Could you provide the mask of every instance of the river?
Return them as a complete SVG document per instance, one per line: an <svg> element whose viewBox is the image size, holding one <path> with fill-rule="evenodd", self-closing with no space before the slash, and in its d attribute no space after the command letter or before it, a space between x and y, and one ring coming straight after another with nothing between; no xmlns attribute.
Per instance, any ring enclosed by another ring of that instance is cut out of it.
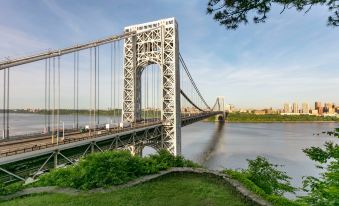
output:
<svg viewBox="0 0 339 206"><path fill-rule="evenodd" d="M323 131L330 131L339 126L337 123L229 123L222 125L217 123L205 122L199 122L182 128L182 149L183 155L187 158L200 163L204 166L211 169L220 169L227 168L238 169L247 167L247 163L246 159L253 159L259 155L266 157L271 162L275 164L284 165L281 169L287 172L287 174L293 178L291 182L294 187L302 187L302 176L318 176L321 171L315 167L315 162L311 161L302 151L302 149L313 146L322 146L327 141L334 141L339 143L338 139L321 134L317 135ZM302 195L304 192L297 192L297 195ZM293 199L294 195L287 195L289 197Z"/></svg>
<svg viewBox="0 0 339 206"><path fill-rule="evenodd" d="M285 166L281 168L286 171L288 175L292 177L292 184L297 187L301 186L302 176L317 176L320 171L315 167L315 163L308 158L302 151L303 148L314 146L320 146L329 140L339 142L338 140L327 136L323 134L315 135L324 131L329 131L338 126L338 123L232 123L222 124L210 122L199 122L182 128L182 152L183 156L201 164L208 168L213 169L234 168L232 169L246 168L247 164L246 159L253 159L259 155L266 157L270 162ZM44 127L44 116L35 114L11 114L11 122L10 126L11 130L11 134L22 134L28 132L41 132ZM73 125L73 115L61 115L61 121L65 122L65 127L70 129ZM80 115L79 118L80 125L88 124L89 119L88 116ZM100 116L101 123L105 123L112 120L107 116ZM143 152L148 154L155 150L149 148L145 148ZM120 122L120 118L114 118L112 121ZM2 118L0 116L0 126L2 126L1 122ZM299 192L296 194L303 194Z"/></svg>

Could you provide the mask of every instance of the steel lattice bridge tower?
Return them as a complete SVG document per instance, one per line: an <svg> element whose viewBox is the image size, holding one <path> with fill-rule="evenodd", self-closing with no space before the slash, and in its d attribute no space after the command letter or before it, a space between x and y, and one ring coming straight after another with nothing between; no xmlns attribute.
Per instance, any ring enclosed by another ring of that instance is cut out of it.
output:
<svg viewBox="0 0 339 206"><path fill-rule="evenodd" d="M190 73L186 64L179 51L178 24L174 18L169 18L147 23L125 27L123 34L111 36L84 44L72 46L65 49L53 50L34 55L16 59L9 59L0 63L0 71L3 70L3 106L2 110L3 138L0 142L0 182L10 182L17 179L24 180L35 177L52 167L68 164L72 164L87 153L115 149L128 149L134 154L141 154L144 147L149 146L157 150L165 149L175 155L181 155L181 127L214 116L220 120L224 120L224 97L218 97L213 107L208 105L199 90ZM11 134L10 108L10 72L12 68L24 66L34 62L42 62L45 69L44 77L45 101L43 133L17 136ZM74 79L71 83L74 89L73 113L74 119L73 128L66 129L60 125L60 116L62 97L60 72L63 67L62 61L70 55L74 57ZM83 70L78 62L89 61L89 87L89 120L84 133L79 122L79 88L81 91L79 72ZM108 122L105 129L100 122L100 101L108 96L101 96L100 71L103 67L110 67L110 83L111 89L110 98L111 102L109 111L113 118L122 115L117 125ZM110 52L107 56L110 61L110 66L101 64L103 49L106 45L110 46ZM154 66L159 68L158 80L155 77ZM83 56L86 51L89 56L85 60ZM124 43L119 52L119 43ZM150 85L150 77L154 78ZM157 91L160 96L155 97ZM119 75L122 80L119 84ZM158 81L157 85L153 82Z"/></svg>
<svg viewBox="0 0 339 206"><path fill-rule="evenodd" d="M124 48L125 53L124 60L124 81L123 120L131 122L141 119L141 75L145 67L152 64L159 64L161 72L161 88L162 94L161 115L161 119L164 123L163 134L162 140L154 142L156 148L165 148L175 155L181 153L181 138L180 97L179 55L178 27L174 18L172 19L167 19L154 22L126 27L124 32L137 32L135 36L125 39Z"/></svg>

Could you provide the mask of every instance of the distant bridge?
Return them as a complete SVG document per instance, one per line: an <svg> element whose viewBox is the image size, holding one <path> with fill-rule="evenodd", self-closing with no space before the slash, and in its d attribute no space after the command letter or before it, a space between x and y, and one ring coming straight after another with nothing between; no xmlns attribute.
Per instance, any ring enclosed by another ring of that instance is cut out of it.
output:
<svg viewBox="0 0 339 206"><path fill-rule="evenodd" d="M191 124L216 115L224 120L224 97L218 97L212 108L208 105L200 92L189 71L179 51L178 25L174 18L170 18L143 24L126 27L122 35L116 35L84 44L72 46L65 49L49 51L26 57L0 62L0 70L4 70L3 133L3 140L0 140L0 169L3 173L0 177L0 181L9 182L17 179L24 180L35 177L49 168L76 162L78 158L90 152L122 148L128 149L134 154L141 154L144 147L149 146L157 150L165 149L175 155L181 154L181 127ZM10 114L10 71L14 68L20 67L41 61L44 67L44 93L45 107L43 111L44 123L43 133L26 136L15 137L10 130L11 121ZM74 119L73 128L61 128L61 121L60 106L62 102L60 72L63 66L61 60L73 57L73 113ZM89 75L89 122L83 126L79 121L79 91L81 78L79 77L80 65L87 63ZM100 88L100 70L104 67L110 68L110 95L104 97L110 100L110 109L114 115L110 122L100 123L100 96L103 92ZM121 119L116 119L116 111L121 111ZM119 50L119 41L123 41L123 47ZM159 69L159 75L154 68L155 64ZM110 61L103 62L105 58ZM105 57L104 51L108 52Z"/></svg>

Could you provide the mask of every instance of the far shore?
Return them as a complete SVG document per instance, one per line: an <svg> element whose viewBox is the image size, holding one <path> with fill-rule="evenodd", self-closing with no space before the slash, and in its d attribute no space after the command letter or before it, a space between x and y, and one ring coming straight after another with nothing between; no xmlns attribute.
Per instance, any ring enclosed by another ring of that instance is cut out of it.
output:
<svg viewBox="0 0 339 206"><path fill-rule="evenodd" d="M233 121L225 120L225 123L339 123L339 121ZM213 121L206 119L207 120L203 120L203 122L219 122L214 120Z"/></svg>
<svg viewBox="0 0 339 206"><path fill-rule="evenodd" d="M225 121L225 123L339 123L339 121Z"/></svg>

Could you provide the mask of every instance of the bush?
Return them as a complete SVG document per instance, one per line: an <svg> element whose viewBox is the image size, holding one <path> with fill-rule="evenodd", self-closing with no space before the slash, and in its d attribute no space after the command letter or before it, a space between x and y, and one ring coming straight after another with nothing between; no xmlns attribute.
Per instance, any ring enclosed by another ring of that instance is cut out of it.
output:
<svg viewBox="0 0 339 206"><path fill-rule="evenodd" d="M277 169L278 165L275 165L268 162L266 158L259 156L254 160L248 160L248 169L244 171L248 179L255 183L259 187L264 190L266 194L282 195L286 192L294 193L295 189L296 188L292 187L289 180L291 179L286 173Z"/></svg>
<svg viewBox="0 0 339 206"><path fill-rule="evenodd" d="M64 168L55 169L39 178L39 181L34 185L43 186L53 185L63 187L70 187L82 189L89 189L101 187L105 187L111 185L119 185L141 176L151 174L174 167L198 167L198 165L179 156L175 157L168 152L163 150L156 154L143 158L137 156L133 156L127 151L108 151L100 153L93 153L80 160L78 164Z"/></svg>
<svg viewBox="0 0 339 206"><path fill-rule="evenodd" d="M274 165L268 162L266 158L258 156L255 160L248 160L248 168L240 171L234 170L225 170L223 171L232 178L237 180L243 184L247 188L258 195L275 205L280 206L299 206L303 204L288 199L282 196L286 192L293 192L296 190L289 184L290 177L287 176L285 172L280 171L277 169L278 165Z"/></svg>
<svg viewBox="0 0 339 206"><path fill-rule="evenodd" d="M304 191L308 192L308 196L300 197L299 201L307 204L313 206L335 206L339 205L339 144L331 142L326 142L323 148L318 147L314 147L308 148L303 150L306 155L312 160L316 162L318 167L323 169L324 172L320 174L320 177L314 177L310 176L305 178L303 182L304 186L303 187ZM333 131L325 133L334 137L339 138L339 128L337 128Z"/></svg>
<svg viewBox="0 0 339 206"><path fill-rule="evenodd" d="M6 195L14 193L21 190L25 188L25 185L24 187L23 182L17 182L12 184L6 185L5 185L1 183L0 184L0 195Z"/></svg>

